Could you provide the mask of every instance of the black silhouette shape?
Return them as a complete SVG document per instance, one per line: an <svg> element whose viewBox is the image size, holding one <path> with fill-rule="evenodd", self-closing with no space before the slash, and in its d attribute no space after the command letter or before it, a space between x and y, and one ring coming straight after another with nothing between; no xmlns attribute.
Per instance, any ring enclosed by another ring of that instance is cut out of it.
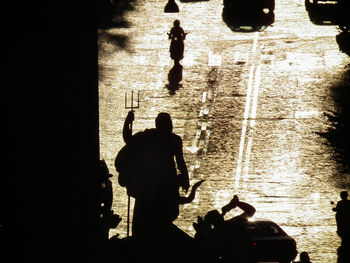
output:
<svg viewBox="0 0 350 263"><path fill-rule="evenodd" d="M348 198L348 194L345 190L340 193L341 200L337 202L337 203L336 207L332 209L336 213L337 233L342 239L342 243L346 243L345 244L350 242L350 200L346 199Z"/></svg>
<svg viewBox="0 0 350 263"><path fill-rule="evenodd" d="M175 1L176 0L168 0L168 1L164 9L164 12L167 13L175 13L179 12L179 8Z"/></svg>
<svg viewBox="0 0 350 263"><path fill-rule="evenodd" d="M135 198L135 202L132 226L132 233L134 237L150 240L162 237L173 221L177 218L179 211L179 187L182 187L186 192L189 188L189 178L186 164L183 157L182 142L181 137L172 132L173 127L171 118L168 113L159 113L155 121L156 128L145 130L132 135L131 126L134 119L134 112L130 111L125 120L123 131L123 137L126 144L117 155L115 162L116 169L119 173L118 181L121 186L126 187L128 194ZM177 168L181 172L178 176Z"/></svg>
<svg viewBox="0 0 350 263"><path fill-rule="evenodd" d="M132 236L130 237L119 239L118 235L114 236L109 239L108 248L109 253L108 257L110 262L134 262L149 261L162 263L165 262L184 262L188 263L199 262L198 257L199 245L195 239L180 229L175 224L171 223L169 224L163 225L162 234L157 240L153 239L149 239L147 240ZM176 200L178 205L190 203L194 200L197 188L205 181L202 180L195 183L192 187L191 192L187 197L185 196L178 195ZM176 213L173 217L177 217Z"/></svg>
<svg viewBox="0 0 350 263"><path fill-rule="evenodd" d="M110 174L107 166L104 160L100 160L99 163L99 203L100 207L99 216L100 221L99 222L99 239L102 241L108 240L109 236L109 230L112 228L116 228L122 219L121 219L119 215L114 214L114 211L110 208L112 208L113 198L113 192L112 183L109 178L114 175Z"/></svg>
<svg viewBox="0 0 350 263"><path fill-rule="evenodd" d="M274 23L275 16L274 14L275 4L275 0L269 0L257 1L253 0L249 1L239 0L240 1L228 0L224 0L224 5L222 15L223 20L228 26L231 30L241 32L248 32L261 31L265 30L268 26Z"/></svg>
<svg viewBox="0 0 350 263"><path fill-rule="evenodd" d="M174 61L174 64L177 65L179 64L180 60L182 60L184 55L184 40L185 40L188 33L183 30L184 29L180 26L180 22L177 18L173 23L173 26L168 34L168 36L171 41L169 50L171 59L175 60Z"/></svg>
<svg viewBox="0 0 350 263"><path fill-rule="evenodd" d="M307 252L303 251L302 253L301 251L299 258L300 256L300 260L298 261L293 261L293 263L311 263L309 255Z"/></svg>
<svg viewBox="0 0 350 263"><path fill-rule="evenodd" d="M175 64L170 70L168 74L168 79L169 83L166 86L169 91L169 92L171 95L175 94L176 90L177 90L183 86L179 83L182 81L182 77L183 67L181 64Z"/></svg>
<svg viewBox="0 0 350 263"><path fill-rule="evenodd" d="M255 220L253 221L247 220L255 214L255 208L249 204L240 201L236 195L231 201L221 209L221 213L216 210L213 210L207 213L204 218L198 217L197 222L192 224L196 231L195 237L202 245L202 257L211 260L207 262L211 262L247 262L273 261L284 262L289 262L295 258L297 253L295 240L289 236L275 223L269 220ZM241 208L244 213L227 220L223 219L225 214L235 207Z"/></svg>
<svg viewBox="0 0 350 263"><path fill-rule="evenodd" d="M336 25L336 20L338 12L337 4L323 2L323 4L319 4L316 0L312 3L311 4L310 0L305 0L305 8L308 13L310 21L315 24L318 25Z"/></svg>
<svg viewBox="0 0 350 263"><path fill-rule="evenodd" d="M345 0L333 1L315 1L305 0L305 8L308 13L311 22L317 25L338 25L340 29L344 32L349 32L350 28L350 18L348 14L350 7L350 2Z"/></svg>
<svg viewBox="0 0 350 263"><path fill-rule="evenodd" d="M350 245L349 243L347 244L342 244L337 250L338 260L337 258L337 263L346 263L350 262Z"/></svg>
<svg viewBox="0 0 350 263"><path fill-rule="evenodd" d="M336 41L339 47L340 51L350 56L350 32L341 32L340 34L336 35Z"/></svg>

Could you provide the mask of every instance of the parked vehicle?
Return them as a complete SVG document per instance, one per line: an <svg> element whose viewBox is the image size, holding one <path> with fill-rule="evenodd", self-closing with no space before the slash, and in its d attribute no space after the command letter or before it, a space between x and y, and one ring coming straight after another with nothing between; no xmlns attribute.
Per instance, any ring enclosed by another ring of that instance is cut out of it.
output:
<svg viewBox="0 0 350 263"><path fill-rule="evenodd" d="M251 263L262 262L274 262L287 263L293 261L297 254L296 241L291 237L277 224L270 220L263 219L236 221L232 224L231 222L227 222L215 228L208 227L208 223L199 217L198 222L193 224L196 230L195 238L201 241L205 246L207 251L213 251L213 255L209 253L206 257L210 258L214 261L223 262Z"/></svg>
<svg viewBox="0 0 350 263"><path fill-rule="evenodd" d="M253 260L256 262L268 261L287 262L294 260L297 254L296 244L295 240L291 237L278 225L274 222L269 220L256 220L254 221L248 221L246 228L248 240L250 244L250 249L253 256Z"/></svg>
<svg viewBox="0 0 350 263"><path fill-rule="evenodd" d="M349 15L350 5L350 1L348 0L305 0L305 8L309 15L311 22L318 25L338 25L340 29L344 32L350 32L350 19Z"/></svg>

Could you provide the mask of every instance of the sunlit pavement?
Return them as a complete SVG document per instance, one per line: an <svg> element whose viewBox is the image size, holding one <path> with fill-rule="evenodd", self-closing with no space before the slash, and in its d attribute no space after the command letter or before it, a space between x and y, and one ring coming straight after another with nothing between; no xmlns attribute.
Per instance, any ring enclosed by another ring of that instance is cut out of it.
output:
<svg viewBox="0 0 350 263"><path fill-rule="evenodd" d="M335 219L330 201L338 201L340 191L346 189L345 175L341 173L337 163L331 159L333 152L316 132L324 132L329 124L323 113L336 109L331 96L332 87L341 83L350 60L348 56L340 52L335 38L339 31L336 26L321 26L311 23L302 0L276 0L275 23L261 32L234 32L222 20L222 1L217 0L190 2L178 2L180 13L163 13L166 1L151 0L134 2L135 9L126 13L124 27L99 30L99 54L100 130L101 158L106 160L113 176L114 204L112 209L124 219L111 234L126 235L127 196L125 190L118 185L116 172L113 165L115 155L124 144L122 137L122 125L128 111L125 107L125 94L129 95L126 106L130 106L130 96L132 91L140 96L139 108L135 110L134 132L153 127L156 115L162 111L169 112L174 120L174 132L183 137L185 159L189 169L192 184L200 179L207 179L200 187L193 203L183 206L176 224L182 229L193 236L194 232L192 224L198 217L213 209L219 209L230 200L234 193L257 208L256 218L269 218L281 225L286 232L296 239L299 252L308 251L313 262L335 262L340 241L336 233ZM169 42L167 34L175 18L180 19L181 25L189 33L186 38L181 87L172 91L168 88L168 74L173 65L169 55ZM227 217L235 215L233 211Z"/></svg>

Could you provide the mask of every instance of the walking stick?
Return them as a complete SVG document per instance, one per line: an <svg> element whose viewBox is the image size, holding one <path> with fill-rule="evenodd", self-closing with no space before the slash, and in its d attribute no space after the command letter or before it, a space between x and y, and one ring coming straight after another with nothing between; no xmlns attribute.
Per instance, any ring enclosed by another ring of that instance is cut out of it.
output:
<svg viewBox="0 0 350 263"><path fill-rule="evenodd" d="M132 90L131 95L131 102L129 107L127 104L127 95L125 92L125 109L130 109L132 112L135 109L139 108L139 91L137 94L137 106L134 106L134 93ZM129 237L130 221L130 196L128 195L127 213L127 237ZM132 133L132 123L131 121L130 127L131 135Z"/></svg>

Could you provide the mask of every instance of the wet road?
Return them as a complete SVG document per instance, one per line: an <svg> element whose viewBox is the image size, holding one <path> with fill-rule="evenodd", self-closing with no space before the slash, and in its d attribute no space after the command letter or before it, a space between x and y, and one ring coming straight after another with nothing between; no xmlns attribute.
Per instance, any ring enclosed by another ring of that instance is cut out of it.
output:
<svg viewBox="0 0 350 263"><path fill-rule="evenodd" d="M154 119L160 111L169 112L174 120L174 132L183 137L185 158L190 172L191 184L201 179L207 180L200 187L193 203L184 205L175 224L193 236L192 222L210 210L222 208L235 193L243 200L255 206L257 210L255 218L268 218L281 225L283 229L297 241L298 252L308 251L313 262L336 262L336 250L340 244L336 231L334 215L330 201L338 201L340 191L348 188L346 181L347 175L342 173L339 165L332 159L333 151L316 132L325 132L329 125L328 119L322 114L337 108L331 96L332 87L343 82L343 75L350 60L348 56L340 52L335 39L339 32L336 26L322 26L311 23L302 0L276 0L275 22L264 30L256 32L237 32L230 29L222 18L222 1L217 0L190 2L178 2L180 13L163 13L166 1L135 1L134 9L127 12L120 26L99 31L99 54L100 134L101 156L107 163L113 176L114 198L113 210L123 218L122 223L111 234L126 235L127 196L124 189L119 186L113 163L116 154L123 145L122 128L127 111L124 104L124 96L132 91L140 93L140 104L135 113L134 132L154 127ZM189 32L185 41L185 57L182 61L182 86L176 90L169 90L168 74L173 65L168 53L169 43L166 33L176 18L180 19L182 27ZM226 218L235 215L234 210Z"/></svg>

